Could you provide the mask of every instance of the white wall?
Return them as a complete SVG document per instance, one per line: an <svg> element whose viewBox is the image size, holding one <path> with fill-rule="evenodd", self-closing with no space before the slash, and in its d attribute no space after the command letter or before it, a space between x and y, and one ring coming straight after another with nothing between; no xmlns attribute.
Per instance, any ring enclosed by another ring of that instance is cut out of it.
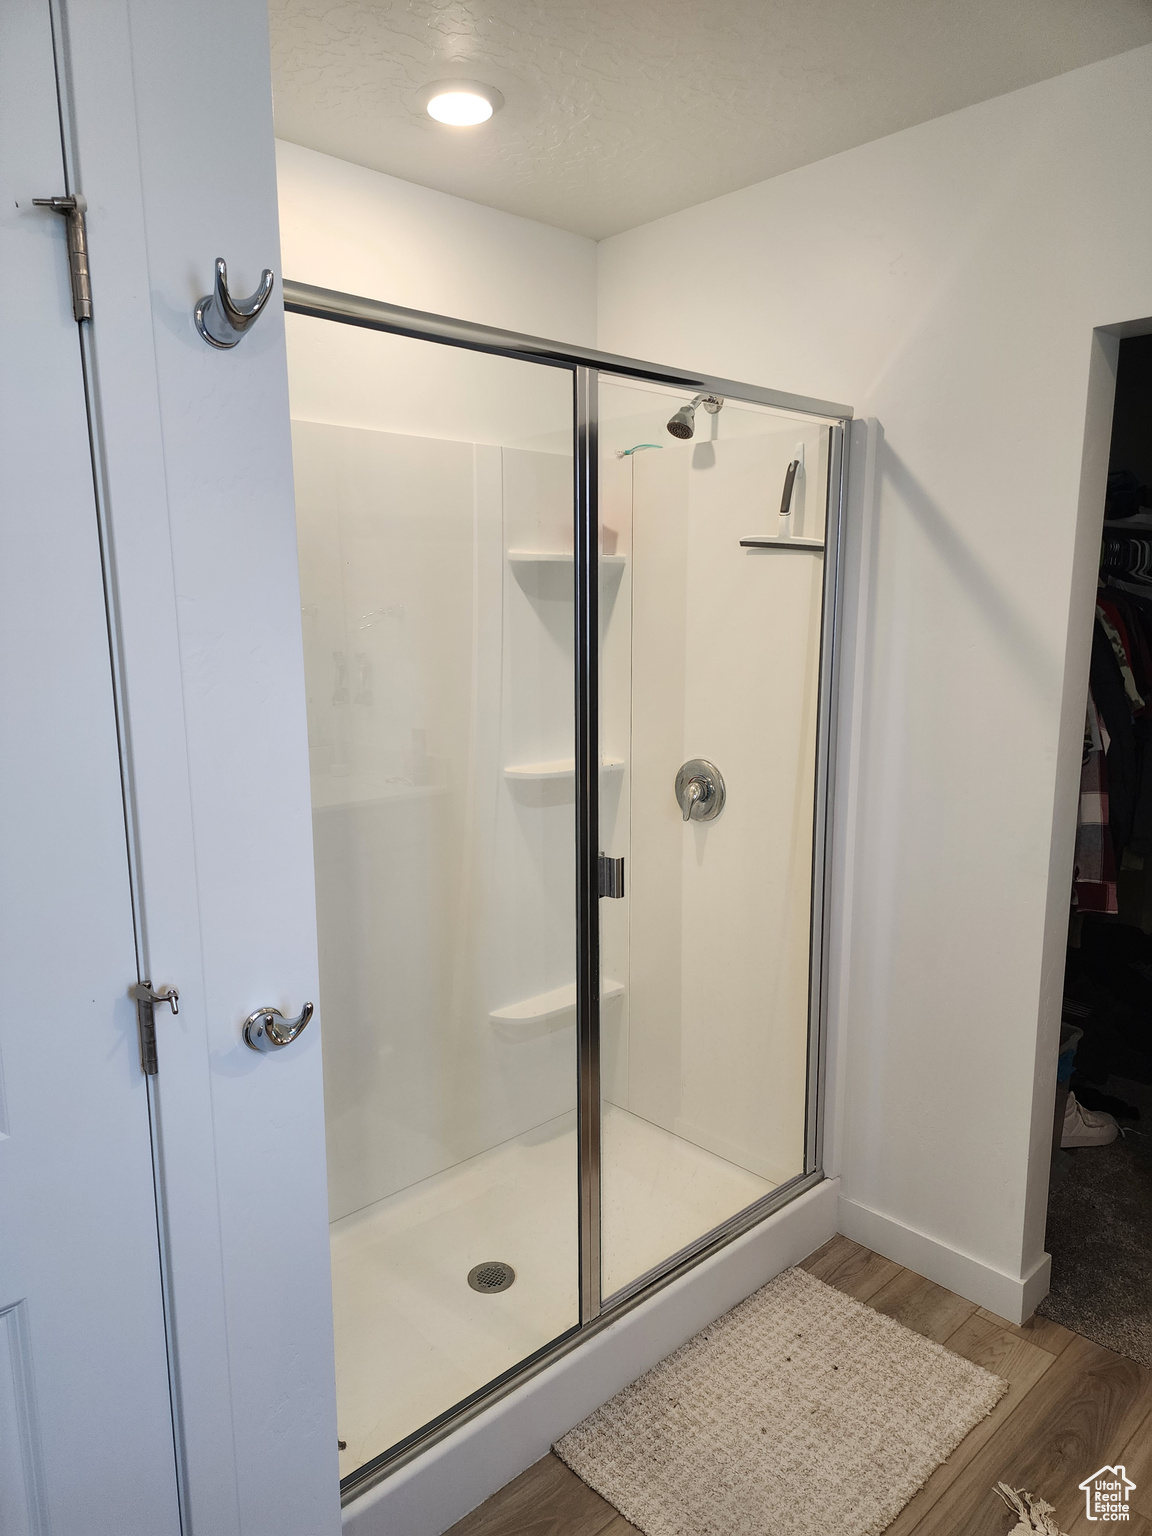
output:
<svg viewBox="0 0 1152 1536"><path fill-rule="evenodd" d="M1090 548L1102 513L1103 462L1092 446L1081 486L1091 358L1097 415L1108 403L1108 349L1094 348L1092 329L1152 312L1152 52L1144 48L921 126L605 241L600 248L600 346L851 403L882 425L848 550L865 583L849 623L840 806L843 906L838 935L839 1112L829 1159L843 1174L842 1224L969 1293L1029 1307L1044 1289L1043 1232L1047 1171L1042 1132L1051 1097L1093 582Z"/></svg>
<svg viewBox="0 0 1152 1536"><path fill-rule="evenodd" d="M290 279L562 341L591 345L595 335L596 245L587 238L416 185L283 141L276 144L283 274Z"/></svg>

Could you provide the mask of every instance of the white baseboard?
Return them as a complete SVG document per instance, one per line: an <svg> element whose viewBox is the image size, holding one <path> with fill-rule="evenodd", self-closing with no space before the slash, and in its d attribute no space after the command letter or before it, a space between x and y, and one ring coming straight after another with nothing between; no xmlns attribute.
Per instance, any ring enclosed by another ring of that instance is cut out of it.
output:
<svg viewBox="0 0 1152 1536"><path fill-rule="evenodd" d="M547 1452L553 1442L619 1390L778 1273L801 1260L835 1234L839 1180L824 1180L608 1327L344 1509L343 1536L436 1536Z"/></svg>
<svg viewBox="0 0 1152 1536"><path fill-rule="evenodd" d="M974 1302L1010 1322L1019 1324L1029 1317L1049 1290L1050 1258L1046 1253L1025 1275L1011 1275L881 1213L841 1196L838 1202L838 1232Z"/></svg>

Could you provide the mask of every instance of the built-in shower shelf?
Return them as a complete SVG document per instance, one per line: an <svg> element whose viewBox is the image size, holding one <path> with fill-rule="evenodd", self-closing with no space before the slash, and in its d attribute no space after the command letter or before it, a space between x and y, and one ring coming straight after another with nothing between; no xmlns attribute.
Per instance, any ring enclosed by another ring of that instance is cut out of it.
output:
<svg viewBox="0 0 1152 1536"><path fill-rule="evenodd" d="M547 1032L540 1027L554 1028L563 1026L576 1011L576 983L572 982L563 986L493 1011L489 1015L489 1021L500 1034L510 1038ZM625 990L624 984L614 980L604 979L601 986L601 1001L608 1001L622 996Z"/></svg>
<svg viewBox="0 0 1152 1536"><path fill-rule="evenodd" d="M556 781L574 777L575 767L573 758L546 762L534 762L505 766L504 773L506 779L516 782L539 782ZM613 773L623 771L625 765L622 759L603 759L601 765L602 772Z"/></svg>
<svg viewBox="0 0 1152 1536"><path fill-rule="evenodd" d="M557 552L518 550L509 550L508 559L512 565L539 566L573 565L574 557L571 552ZM622 569L626 563L626 557L622 555L601 553L599 557L600 567L607 569Z"/></svg>

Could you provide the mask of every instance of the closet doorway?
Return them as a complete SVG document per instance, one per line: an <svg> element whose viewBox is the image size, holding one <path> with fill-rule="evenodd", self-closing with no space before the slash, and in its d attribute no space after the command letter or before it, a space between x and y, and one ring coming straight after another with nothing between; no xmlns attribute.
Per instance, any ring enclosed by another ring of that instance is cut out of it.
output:
<svg viewBox="0 0 1152 1536"><path fill-rule="evenodd" d="M1044 1315L1146 1366L1152 1365L1152 990L1152 334L1120 341L1086 711L1071 918L1067 953L1046 1244L1052 1256L1052 1290L1039 1309Z"/></svg>

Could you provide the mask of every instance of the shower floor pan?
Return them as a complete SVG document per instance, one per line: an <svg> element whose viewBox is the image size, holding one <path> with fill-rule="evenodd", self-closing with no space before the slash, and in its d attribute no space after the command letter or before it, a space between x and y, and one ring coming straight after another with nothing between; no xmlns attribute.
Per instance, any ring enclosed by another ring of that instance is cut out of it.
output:
<svg viewBox="0 0 1152 1536"><path fill-rule="evenodd" d="M334 1223L331 1232L341 1475L350 1473L575 1325L578 1318L575 1115L567 1114ZM605 1105L603 1120L603 1201L604 1295L609 1296L771 1190L773 1184L616 1106ZM486 1295L468 1286L469 1271L488 1260L506 1263L516 1272L514 1284Z"/></svg>

